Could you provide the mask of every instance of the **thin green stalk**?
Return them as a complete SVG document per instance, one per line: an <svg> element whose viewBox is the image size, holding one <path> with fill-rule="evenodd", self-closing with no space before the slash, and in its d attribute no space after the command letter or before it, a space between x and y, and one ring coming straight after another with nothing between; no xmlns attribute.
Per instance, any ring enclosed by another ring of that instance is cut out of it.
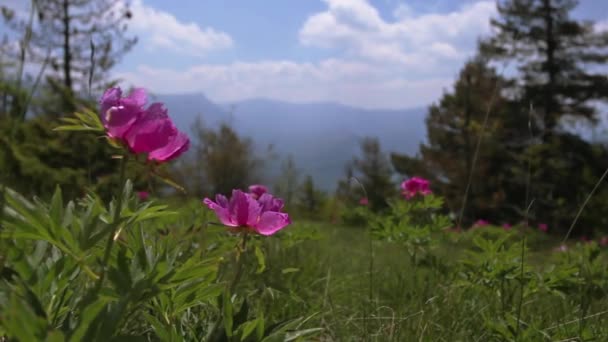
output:
<svg viewBox="0 0 608 342"><path fill-rule="evenodd" d="M494 85L494 88L486 110L482 124L482 128L479 134L477 142L475 148L474 152L470 171L468 175L467 185L466 185L464 194L463 195L462 204L459 212L457 224L457 228L462 228L461 226L464 215L464 212L466 208L471 185L473 180L473 173L479 157L481 144L483 139L484 134L488 125L489 118L496 98L499 86L499 81L498 79Z"/></svg>
<svg viewBox="0 0 608 342"><path fill-rule="evenodd" d="M580 208L567 233L562 242L563 243L565 243L569 237L577 222L584 209L596 191L604 180L608 174L608 167L595 185L591 192L588 195L586 199Z"/></svg>
<svg viewBox="0 0 608 342"><path fill-rule="evenodd" d="M109 259L111 255L111 250L113 246L114 241L114 237L119 227L119 223L122 206L123 198L122 189L124 185L125 179L126 167L127 161L127 157L123 156L121 162L119 180L120 185L117 192L117 203L114 209L114 214L112 224L112 229L108 237L106 244L102 261L102 270L97 285L97 290L98 292L101 288L105 279L106 270Z"/></svg>
<svg viewBox="0 0 608 342"><path fill-rule="evenodd" d="M520 281L520 294L517 311L517 327L515 335L516 338L519 337L521 326L521 314L523 302L524 286L524 281L525 251L526 239L524 235L521 242L521 248Z"/></svg>
<svg viewBox="0 0 608 342"><path fill-rule="evenodd" d="M373 288L374 278L373 280L374 264L373 241L373 235L370 228L369 237L369 295L369 304L373 311L375 308L374 302L373 298ZM369 331L368 326L370 318L366 313L366 337L369 337Z"/></svg>

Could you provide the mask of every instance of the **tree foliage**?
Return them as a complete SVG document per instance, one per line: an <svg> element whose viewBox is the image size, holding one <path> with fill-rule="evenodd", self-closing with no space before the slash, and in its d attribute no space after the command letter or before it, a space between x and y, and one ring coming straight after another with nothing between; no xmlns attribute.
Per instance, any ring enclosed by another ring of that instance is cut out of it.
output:
<svg viewBox="0 0 608 342"><path fill-rule="evenodd" d="M182 163L178 164L176 172L179 174L180 182L197 195L207 195L220 194L229 195L233 189L245 189L259 179L258 172L264 161L256 156L253 143L251 139L239 136L237 132L227 123L223 123L216 129L207 127L199 120L193 125L192 148Z"/></svg>
<svg viewBox="0 0 608 342"><path fill-rule="evenodd" d="M57 93L61 94L61 99L66 111L74 110L73 98L85 90L98 91L106 85L109 70L136 44L136 38L126 36L127 24L132 17L132 13L124 2L116 0L38 0L31 3L29 17L16 12L6 6L2 7L6 24L19 34L26 33L20 44L22 50L19 54L22 61L26 59L28 63L49 64L51 74L48 78L48 85ZM27 18L35 18L33 21Z"/></svg>
<svg viewBox="0 0 608 342"><path fill-rule="evenodd" d="M382 150L378 138L367 137L361 140L360 145L361 152L352 162L352 175L349 181L354 179L359 185L354 188L355 193L362 197L367 197L371 208L375 210L386 208L388 204L387 199L396 194L396 187L392 180L393 170L389 158ZM351 181L351 186L355 185Z"/></svg>
<svg viewBox="0 0 608 342"><path fill-rule="evenodd" d="M574 0L501 0L497 2L498 17L490 21L497 33L481 42L481 51L495 61L508 61L517 66L519 82L524 103L532 103L537 109L537 122L543 130L548 139L560 122L560 118L567 116L581 118L596 119L597 111L592 102L600 100L608 101L608 81L602 68L608 61L608 31L600 31L593 22L573 19L571 14L579 2Z"/></svg>

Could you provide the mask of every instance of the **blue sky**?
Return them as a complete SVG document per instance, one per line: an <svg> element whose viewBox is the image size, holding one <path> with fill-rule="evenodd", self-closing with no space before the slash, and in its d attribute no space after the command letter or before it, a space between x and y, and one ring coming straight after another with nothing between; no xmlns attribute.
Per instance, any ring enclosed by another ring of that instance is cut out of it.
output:
<svg viewBox="0 0 608 342"><path fill-rule="evenodd" d="M122 79L122 85L144 87L155 93L202 92L216 102L228 102L260 97L296 102L338 102L354 106L370 108L403 108L425 106L439 98L444 90L450 87L466 59L474 54L477 37L490 33L489 19L496 13L494 0L183 0L130 0L134 16L129 26L130 33L139 37L139 42L114 70L114 76ZM608 0L582 0L574 16L597 21L599 27L608 29ZM1 0L19 5L24 0Z"/></svg>

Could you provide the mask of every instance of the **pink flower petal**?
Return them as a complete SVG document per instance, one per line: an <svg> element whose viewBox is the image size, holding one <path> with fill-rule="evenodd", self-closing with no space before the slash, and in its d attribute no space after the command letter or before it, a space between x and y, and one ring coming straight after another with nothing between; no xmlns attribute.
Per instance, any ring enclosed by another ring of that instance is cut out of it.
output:
<svg viewBox="0 0 608 342"><path fill-rule="evenodd" d="M121 98L122 93L121 88L113 87L106 90L102 96L100 100L100 115L102 122L105 125L107 122L107 111L112 107L118 106Z"/></svg>
<svg viewBox="0 0 608 342"><path fill-rule="evenodd" d="M147 100L147 94L144 88L134 88L126 99L128 99L133 102L136 106L142 107L146 104Z"/></svg>
<svg viewBox="0 0 608 342"><path fill-rule="evenodd" d="M272 212L268 211L263 213L254 228L259 234L268 236L273 234L282 229L291 223L290 217L286 213Z"/></svg>
<svg viewBox="0 0 608 342"><path fill-rule="evenodd" d="M203 199L203 203L207 205L207 207L215 212L217 216L221 223L227 226L235 227L239 225L235 223L230 219L230 214L227 208L220 205L207 198Z"/></svg>
<svg viewBox="0 0 608 342"><path fill-rule="evenodd" d="M143 110L142 105L135 101L125 98L121 98L122 93L120 88L109 88L103 95L100 101L100 116L109 137L117 139L123 139L126 133L142 114Z"/></svg>
<svg viewBox="0 0 608 342"><path fill-rule="evenodd" d="M268 190L266 186L257 184L256 184L249 186L249 190L252 195L257 199L264 194L267 193Z"/></svg>
<svg viewBox="0 0 608 342"><path fill-rule="evenodd" d="M233 210L230 210L232 220L239 226L246 226L249 220L250 203L248 200L248 196L243 192L239 190L234 190L232 194L231 202Z"/></svg>
<svg viewBox="0 0 608 342"><path fill-rule="evenodd" d="M166 162L176 158L188 150L190 145L190 141L187 135L181 132L178 132L177 135L173 136L166 145L152 151L148 155L148 160L155 160L159 162Z"/></svg>
<svg viewBox="0 0 608 342"><path fill-rule="evenodd" d="M153 103L143 114L130 128L128 132L125 134L125 138L132 152L137 153L149 153L157 149L161 148L169 143L171 138L177 134L177 130L167 115L167 110L159 103Z"/></svg>
<svg viewBox="0 0 608 342"><path fill-rule="evenodd" d="M282 200L271 195L267 193L261 196L258 200L262 208L262 211L279 211L283 208L284 204L283 200Z"/></svg>

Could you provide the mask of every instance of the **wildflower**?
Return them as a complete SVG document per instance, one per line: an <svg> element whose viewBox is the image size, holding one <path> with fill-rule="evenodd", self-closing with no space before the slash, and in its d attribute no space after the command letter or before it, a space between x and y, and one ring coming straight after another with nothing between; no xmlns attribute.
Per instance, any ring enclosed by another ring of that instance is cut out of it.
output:
<svg viewBox="0 0 608 342"><path fill-rule="evenodd" d="M135 89L126 97L122 97L122 92L120 88L110 88L103 95L100 101L101 118L107 133L110 138L118 140L127 145L130 151L137 154L146 153L149 161L165 162L177 157L186 151L189 147L190 142L187 136L178 130L168 116L166 108L160 103L153 103L148 108L144 109L147 98L145 90L139 88Z"/></svg>
<svg viewBox="0 0 608 342"><path fill-rule="evenodd" d="M506 231L510 230L512 229L512 225L508 223L504 223L502 226L502 228Z"/></svg>
<svg viewBox="0 0 608 342"><path fill-rule="evenodd" d="M369 205L369 201L367 197L363 197L359 200L359 204L363 206L365 206Z"/></svg>
<svg viewBox="0 0 608 342"><path fill-rule="evenodd" d="M473 225L473 227L480 227L489 226L490 224L490 222L486 220L482 219L478 219Z"/></svg>
<svg viewBox="0 0 608 342"><path fill-rule="evenodd" d="M145 191L140 191L136 193L138 197L141 201L146 201L149 197L149 193Z"/></svg>
<svg viewBox="0 0 608 342"><path fill-rule="evenodd" d="M547 232L548 230L548 225L544 223L540 223L538 226L538 229L543 232Z"/></svg>
<svg viewBox="0 0 608 342"><path fill-rule="evenodd" d="M167 110L161 103L153 103L132 125L129 130L125 133L125 138L130 150L134 153L148 153L148 160L154 160L158 162L165 162L177 157L187 150L189 146L189 140L187 136L176 128L170 119L167 114Z"/></svg>
<svg viewBox="0 0 608 342"><path fill-rule="evenodd" d="M429 188L429 181L423 178L417 177L413 177L407 180L406 180L401 183L402 194L406 199L410 199L416 195L416 194L420 194L424 196L431 194L433 192Z"/></svg>
<svg viewBox="0 0 608 342"><path fill-rule="evenodd" d="M245 193L240 190L234 190L229 201L225 196L218 194L215 198L215 202L206 197L203 202L210 209L214 211L221 223L229 227L240 228L245 228L256 233L267 236L275 233L291 223L288 213L279 212L283 209L283 201L267 193L262 194L259 198L255 198L250 194Z"/></svg>
<svg viewBox="0 0 608 342"><path fill-rule="evenodd" d="M117 87L113 87L108 89L102 96L100 102L100 112L101 120L109 137L115 139L123 139L124 135L138 118L142 115L147 98L145 91L139 88L134 89L127 97L122 97L122 93L121 89Z"/></svg>
<svg viewBox="0 0 608 342"><path fill-rule="evenodd" d="M257 199L264 194L268 192L267 186L256 184L253 185L249 186L249 189L250 195L256 199Z"/></svg>

